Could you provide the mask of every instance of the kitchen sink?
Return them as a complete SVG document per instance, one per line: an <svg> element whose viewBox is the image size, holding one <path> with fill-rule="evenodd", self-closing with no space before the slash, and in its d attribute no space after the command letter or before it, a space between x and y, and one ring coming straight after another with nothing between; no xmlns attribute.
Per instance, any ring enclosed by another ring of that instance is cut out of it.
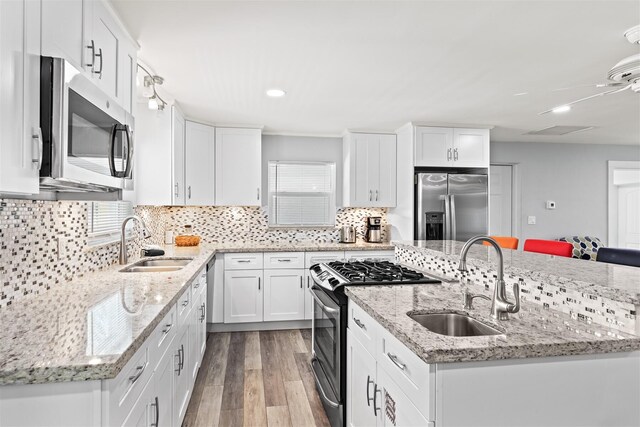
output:
<svg viewBox="0 0 640 427"><path fill-rule="evenodd" d="M408 314L409 317L430 331L438 334L459 337L487 336L504 334L502 332L489 325L475 319L467 315L455 313L428 313L426 314Z"/></svg>
<svg viewBox="0 0 640 427"><path fill-rule="evenodd" d="M181 270L193 260L193 258L169 259L163 258L165 259L148 259L139 261L119 271L122 272L135 273L154 272L168 272Z"/></svg>

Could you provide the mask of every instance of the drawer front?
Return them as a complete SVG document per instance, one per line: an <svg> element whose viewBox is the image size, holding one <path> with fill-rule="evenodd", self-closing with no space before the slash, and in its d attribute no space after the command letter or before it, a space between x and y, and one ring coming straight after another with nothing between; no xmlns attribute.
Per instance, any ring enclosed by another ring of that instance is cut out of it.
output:
<svg viewBox="0 0 640 427"><path fill-rule="evenodd" d="M192 292L192 301L196 301L199 296L204 292L207 286L207 272L205 267L193 281L191 286Z"/></svg>
<svg viewBox="0 0 640 427"><path fill-rule="evenodd" d="M146 342L134 355L125 366L115 379L108 381L109 398L110 418L109 424L114 425L120 425L124 420L134 406L152 375L153 371L149 357L149 350Z"/></svg>
<svg viewBox="0 0 640 427"><path fill-rule="evenodd" d="M259 269L263 268L263 253L235 253L233 254L225 254L224 261L224 266L225 270L236 270Z"/></svg>
<svg viewBox="0 0 640 427"><path fill-rule="evenodd" d="M178 326L182 326L188 322L187 316L190 311L192 300L192 292L191 290L192 286L189 286L183 293L179 298L176 304L177 314Z"/></svg>
<svg viewBox="0 0 640 427"><path fill-rule="evenodd" d="M319 252L305 252L305 268L309 268L314 265L320 263L326 263L334 261L344 261L345 257L345 251L321 251Z"/></svg>
<svg viewBox="0 0 640 427"><path fill-rule="evenodd" d="M427 364L393 336L385 328L380 328L380 334L378 340L378 353L377 358L378 364L395 382L405 394L424 416L429 417L433 412L430 407L430 401L435 392L435 366Z"/></svg>
<svg viewBox="0 0 640 427"><path fill-rule="evenodd" d="M371 355L376 356L376 341L379 334L379 324L375 321L362 309L350 300L349 301L349 307L348 311L349 315L348 320L348 328L352 331L353 335Z"/></svg>
<svg viewBox="0 0 640 427"><path fill-rule="evenodd" d="M300 269L304 268L304 252L270 252L264 253L264 269Z"/></svg>
<svg viewBox="0 0 640 427"><path fill-rule="evenodd" d="M176 306L175 304L154 330L149 339L149 347L151 366L155 369L175 336L177 328L177 313Z"/></svg>
<svg viewBox="0 0 640 427"><path fill-rule="evenodd" d="M354 260L374 259L387 261L394 262L395 258L394 250L386 250L382 251L345 251L345 257L347 261Z"/></svg>

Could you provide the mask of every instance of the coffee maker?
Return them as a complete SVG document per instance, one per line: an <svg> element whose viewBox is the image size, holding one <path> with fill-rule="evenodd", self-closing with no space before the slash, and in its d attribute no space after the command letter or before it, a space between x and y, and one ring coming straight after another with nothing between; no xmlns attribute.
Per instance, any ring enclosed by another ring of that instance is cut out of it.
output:
<svg viewBox="0 0 640 427"><path fill-rule="evenodd" d="M381 229L381 217L365 217L365 221L364 240L371 243L378 243L382 242Z"/></svg>

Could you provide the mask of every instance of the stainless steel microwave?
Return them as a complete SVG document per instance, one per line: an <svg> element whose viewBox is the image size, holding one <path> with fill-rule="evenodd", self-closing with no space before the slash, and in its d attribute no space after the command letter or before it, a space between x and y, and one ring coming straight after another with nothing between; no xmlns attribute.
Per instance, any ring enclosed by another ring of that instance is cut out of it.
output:
<svg viewBox="0 0 640 427"><path fill-rule="evenodd" d="M40 77L41 94L40 109L42 156L42 164L40 170L40 187L45 190L68 191L111 191L131 187L134 142L133 137L133 116L105 94L88 78L72 65L63 59L42 56L41 60Z"/></svg>

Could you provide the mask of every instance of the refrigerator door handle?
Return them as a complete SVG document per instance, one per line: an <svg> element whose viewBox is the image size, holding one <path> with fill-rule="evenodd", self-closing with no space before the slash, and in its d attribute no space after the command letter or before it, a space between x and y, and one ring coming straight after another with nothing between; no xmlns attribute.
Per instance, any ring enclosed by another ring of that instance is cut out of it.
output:
<svg viewBox="0 0 640 427"><path fill-rule="evenodd" d="M451 240L450 229L450 214L449 195L446 195L442 196L443 197L444 205L444 239L447 240Z"/></svg>
<svg viewBox="0 0 640 427"><path fill-rule="evenodd" d="M450 226L451 236L451 240L457 240L456 223L455 201L455 195L450 195L449 197L450 211L450 219L451 221Z"/></svg>

